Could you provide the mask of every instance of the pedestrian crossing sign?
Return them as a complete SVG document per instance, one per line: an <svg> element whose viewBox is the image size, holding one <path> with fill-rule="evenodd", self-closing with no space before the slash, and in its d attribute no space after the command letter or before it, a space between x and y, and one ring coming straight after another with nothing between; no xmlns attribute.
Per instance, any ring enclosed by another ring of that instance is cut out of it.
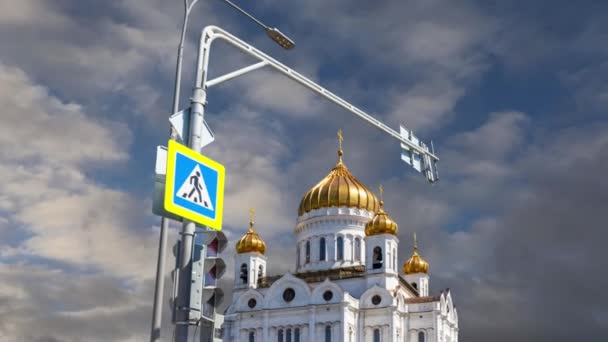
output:
<svg viewBox="0 0 608 342"><path fill-rule="evenodd" d="M184 218L217 230L221 230L222 221L224 186L225 170L224 166L173 140L168 140L166 184L164 202L165 210Z"/></svg>

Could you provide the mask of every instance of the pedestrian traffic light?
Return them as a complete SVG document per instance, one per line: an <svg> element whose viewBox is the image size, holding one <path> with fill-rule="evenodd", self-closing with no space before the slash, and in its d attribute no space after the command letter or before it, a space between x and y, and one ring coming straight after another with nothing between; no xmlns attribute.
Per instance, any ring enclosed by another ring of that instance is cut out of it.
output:
<svg viewBox="0 0 608 342"><path fill-rule="evenodd" d="M203 302L203 316L213 319L214 315L215 309L223 300L224 294L221 288L218 287L218 279L225 273L226 265L224 261L220 256L221 252L226 248L227 242L225 234L220 231L207 231L205 236L206 256L204 264L204 283L202 300Z"/></svg>
<svg viewBox="0 0 608 342"><path fill-rule="evenodd" d="M207 321L213 320L215 307L221 303L223 299L223 291L217 287L217 280L224 274L226 269L225 262L219 255L225 248L227 244L227 240L225 236L222 232L209 230L198 233L193 246L192 263L190 283L190 296L188 312L188 320L193 323L199 321L202 317Z"/></svg>

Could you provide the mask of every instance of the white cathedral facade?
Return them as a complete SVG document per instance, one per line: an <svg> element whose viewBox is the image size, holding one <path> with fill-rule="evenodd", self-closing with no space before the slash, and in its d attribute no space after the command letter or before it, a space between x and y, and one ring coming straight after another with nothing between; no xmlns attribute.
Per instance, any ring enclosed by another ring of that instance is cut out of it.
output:
<svg viewBox="0 0 608 342"><path fill-rule="evenodd" d="M296 239L296 272L277 276L267 276L266 244L253 229L253 218L248 232L237 242L235 262L235 282L232 302L226 310L223 326L223 341L244 342L458 342L458 316L449 289L434 296L429 294L428 264L418 253L415 241L413 254L401 268L397 263L399 244L396 234L399 227L382 208L382 202L351 174L343 162L341 148L338 153L339 161L327 176L305 194L300 204L294 232Z"/></svg>

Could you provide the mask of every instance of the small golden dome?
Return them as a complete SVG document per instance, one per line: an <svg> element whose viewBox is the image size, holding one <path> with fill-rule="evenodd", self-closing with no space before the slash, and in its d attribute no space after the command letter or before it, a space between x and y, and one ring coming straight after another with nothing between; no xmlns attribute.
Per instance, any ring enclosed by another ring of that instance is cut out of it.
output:
<svg viewBox="0 0 608 342"><path fill-rule="evenodd" d="M343 152L341 146L343 138L340 130L338 134L340 145L338 153L338 162L326 177L313 187L303 196L298 209L298 217L315 209L333 207L351 207L363 209L372 212L377 212L379 205L378 200L375 195L353 176L342 161Z"/></svg>
<svg viewBox="0 0 608 342"><path fill-rule="evenodd" d="M384 234L389 234L396 235L398 231L398 226L396 222L382 209L383 203L384 201L380 200L379 205L379 209L372 219L366 224L365 228L365 232L367 236L377 235ZM383 191L382 186L380 186L380 192L381 198Z"/></svg>
<svg viewBox="0 0 608 342"><path fill-rule="evenodd" d="M428 273L429 265L417 252L418 251L416 239L416 235L414 232L414 251L411 257L407 260L403 266L403 272L406 274L424 273Z"/></svg>
<svg viewBox="0 0 608 342"><path fill-rule="evenodd" d="M236 250L239 254L243 253L247 253L254 252L264 255L266 248L265 242L261 238L253 229L254 223L253 217L254 213L253 208L250 211L251 214L250 227L243 237L237 241L236 246Z"/></svg>

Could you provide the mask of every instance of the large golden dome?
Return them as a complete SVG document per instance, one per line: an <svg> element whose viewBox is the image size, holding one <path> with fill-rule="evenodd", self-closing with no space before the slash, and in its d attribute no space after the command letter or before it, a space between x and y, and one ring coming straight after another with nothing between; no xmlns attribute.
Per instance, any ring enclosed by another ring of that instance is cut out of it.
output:
<svg viewBox="0 0 608 342"><path fill-rule="evenodd" d="M264 255L266 248L265 242L261 238L253 229L254 224L253 215L253 209L249 212L251 212L252 217L250 221L250 228L241 239L237 241L236 246L236 250L239 254L243 253L247 253L254 252Z"/></svg>
<svg viewBox="0 0 608 342"><path fill-rule="evenodd" d="M414 233L414 251L411 257L404 263L403 268L403 272L406 274L424 273L428 273L429 265L417 252L418 248L417 247L416 236Z"/></svg>
<svg viewBox="0 0 608 342"><path fill-rule="evenodd" d="M307 192L303 197L299 205L298 214L300 216L315 209L333 207L351 207L363 209L372 212L376 212L379 207L379 202L375 195L352 175L342 160L343 152L340 145L338 153L338 162L326 177ZM342 139L341 131L339 132L340 143Z"/></svg>
<svg viewBox="0 0 608 342"><path fill-rule="evenodd" d="M384 201L380 200L379 205L379 209L371 220L366 224L365 231L366 235L368 236L384 234L389 234L396 235L398 231L398 226L396 222L382 209L383 203ZM382 186L380 186L380 194L382 199Z"/></svg>

